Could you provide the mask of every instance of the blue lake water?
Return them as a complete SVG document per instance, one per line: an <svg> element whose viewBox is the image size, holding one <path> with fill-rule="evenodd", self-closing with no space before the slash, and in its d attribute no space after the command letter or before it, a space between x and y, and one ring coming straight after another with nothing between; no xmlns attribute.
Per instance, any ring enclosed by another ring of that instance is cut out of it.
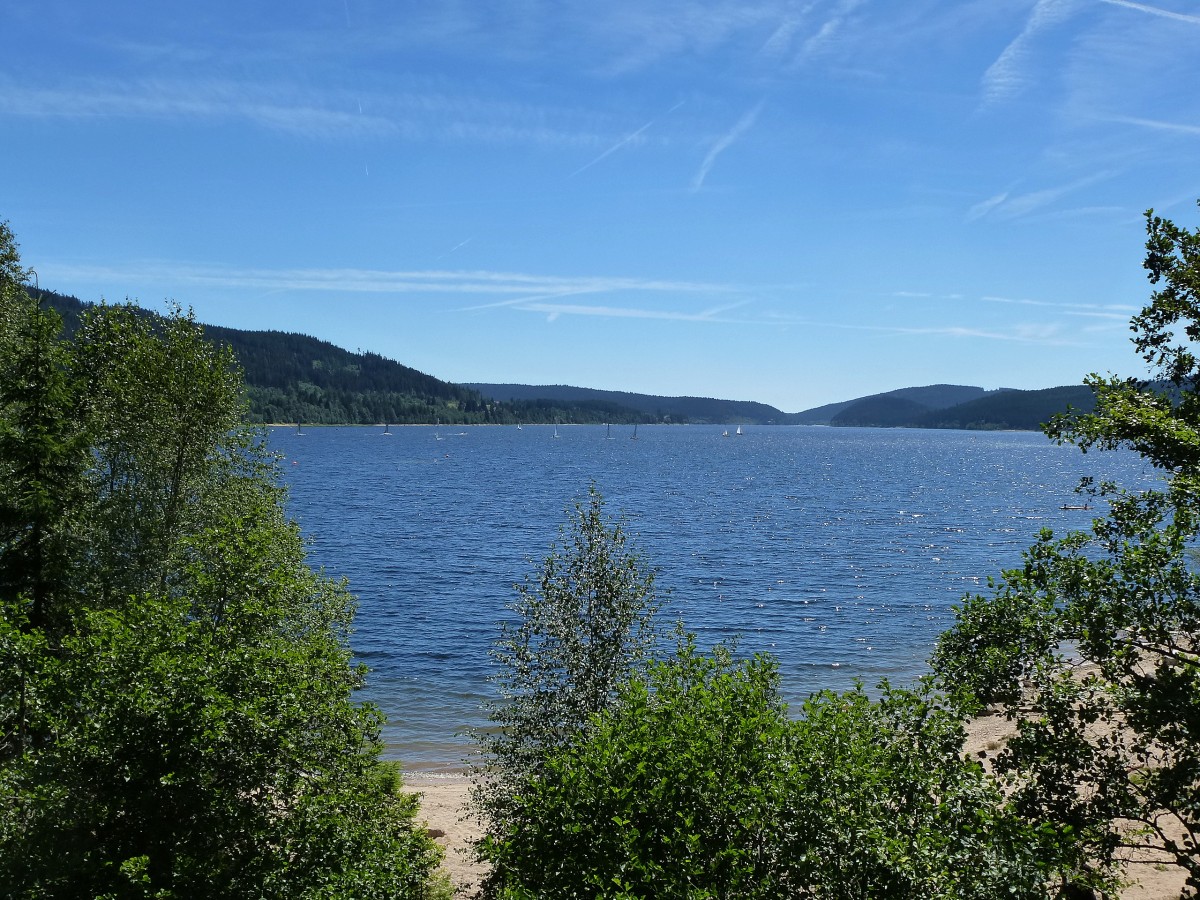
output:
<svg viewBox="0 0 1200 900"><path fill-rule="evenodd" d="M952 606L966 593L986 590L987 578L1020 563L1020 555L1040 530L1083 527L1092 513L1059 508L1080 501L1071 491L1084 473L1135 484L1154 477L1132 454L1081 454L1034 433L763 427L725 438L722 426L641 426L634 441L628 427L557 426L496 427L346 428L272 429L269 444L282 455L291 513L312 541L311 562L347 579L360 602L353 649L372 669L363 696L385 710L388 753L413 770L459 769L470 745L462 729L483 723L480 703L488 696L489 648L516 583L536 571L574 503L596 482L611 516L623 518L634 546L659 573L657 586L669 594L668 619L682 618L705 646L737 634L742 652L771 651L779 660L785 695L794 700L824 688L846 689L855 679L909 681L920 674L937 634L952 622Z"/></svg>

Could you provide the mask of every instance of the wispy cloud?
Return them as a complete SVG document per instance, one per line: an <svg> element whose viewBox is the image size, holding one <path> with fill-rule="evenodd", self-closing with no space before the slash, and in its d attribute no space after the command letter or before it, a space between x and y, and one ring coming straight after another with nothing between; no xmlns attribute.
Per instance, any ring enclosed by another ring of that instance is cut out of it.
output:
<svg viewBox="0 0 1200 900"><path fill-rule="evenodd" d="M988 329L959 325L910 326L840 321L818 320L806 317L786 315L776 315L773 320L779 325L802 326L813 329L831 329L901 336L922 337L940 337L954 339L977 339L993 341L1060 346L1077 344L1075 340L1061 336L1061 328L1051 323L1016 323L1006 330Z"/></svg>
<svg viewBox="0 0 1200 900"><path fill-rule="evenodd" d="M612 276L557 276L514 272L431 270L397 271L332 268L272 269L219 267L155 262L116 267L81 265L42 265L43 282L121 285L119 295L170 292L186 303L189 289L230 290L251 298L278 294L311 295L323 301L327 295L371 295L457 303L450 308L463 313L505 309L554 321L567 317L737 325L757 327L799 327L917 337L995 341L1061 346L1079 344L1077 329L1067 329L1055 322L1018 322L1001 329L952 324L920 325L889 324L853 317L833 321L761 306L757 301L767 286ZM1128 319L1129 310L1118 306L1059 303L988 296L981 299L991 302L1059 309L1066 314L1111 321ZM570 297L604 297L596 302L573 302ZM918 292L897 291L897 296L928 297Z"/></svg>
<svg viewBox="0 0 1200 900"><path fill-rule="evenodd" d="M818 30L804 42L800 52L801 59L805 59L819 54L824 48L835 40L851 13L863 4L866 0L839 0L832 12L822 23Z"/></svg>
<svg viewBox="0 0 1200 900"><path fill-rule="evenodd" d="M567 35L572 46L578 46L586 58L600 56L603 60L594 64L596 71L608 75L628 75L676 57L701 57L724 52L753 54L761 45L764 30L773 29L795 4L790 0L766 0L750 3L739 0L715 0L701 4L668 1L654 4L620 2L591 7L563 5L561 9L572 9L555 22L557 33ZM587 9L583 16L575 12Z"/></svg>
<svg viewBox="0 0 1200 900"><path fill-rule="evenodd" d="M1200 16L1176 12L1149 5L1133 2L1129 0L1101 0L1101 2L1136 10L1149 14L1177 21L1200 25Z"/></svg>
<svg viewBox="0 0 1200 900"><path fill-rule="evenodd" d="M787 15L779 25L774 29L761 48L760 53L766 58L779 60L784 58L789 49L794 37L802 26L803 20L801 16Z"/></svg>
<svg viewBox="0 0 1200 900"><path fill-rule="evenodd" d="M1030 343L1051 343L1057 345L1071 342L1059 337L1060 327L1052 323L1015 323L1009 331L953 325L924 326L905 326L822 320L799 314L762 311L749 315L732 316L728 314L751 304L748 300L694 311L611 305L590 305L560 302L560 297L529 297L472 307L472 310L503 307L545 315L551 320L564 316L571 316L692 322L732 323L766 326L801 326L899 335L981 339Z"/></svg>
<svg viewBox="0 0 1200 900"><path fill-rule="evenodd" d="M1020 93L1035 81L1029 70L1031 45L1041 32L1070 17L1077 7L1077 0L1037 0L1019 35L1010 42L983 75L982 83L984 102L992 103L1008 99Z"/></svg>
<svg viewBox="0 0 1200 900"><path fill-rule="evenodd" d="M967 215L967 221L974 221L985 216L993 210L1001 205L1007 200L1009 193L1006 191L991 197L972 206Z"/></svg>
<svg viewBox="0 0 1200 900"><path fill-rule="evenodd" d="M538 106L508 99L500 100L466 87L458 90L421 84L398 84L394 89L365 96L360 92L318 90L286 83L251 84L213 79L81 80L50 85L35 85L0 76L0 116L76 120L131 119L217 123L244 122L260 128L316 139L368 137L542 146L594 147L613 131L613 116L580 109Z"/></svg>
<svg viewBox="0 0 1200 900"><path fill-rule="evenodd" d="M546 315L550 322L562 316L577 316L605 318L651 320L702 323L729 322L723 314L745 305L748 301L706 309L696 312L677 310L642 308L625 306L573 304L527 300L506 304L515 309Z"/></svg>
<svg viewBox="0 0 1200 900"><path fill-rule="evenodd" d="M1009 298L993 296L985 296L981 298L985 302L1061 310L1067 315L1092 318L1126 321L1137 312L1137 307L1118 304L1094 304L1057 302L1018 298Z"/></svg>
<svg viewBox="0 0 1200 900"><path fill-rule="evenodd" d="M741 117L737 123L728 131L716 139L700 166L692 181L691 188L693 192L700 190L709 173L719 156L746 133L755 123L766 101L761 101Z"/></svg>
<svg viewBox="0 0 1200 900"><path fill-rule="evenodd" d="M957 302L964 299L963 295L959 293L948 293L900 289L892 291L884 296L887 296L907 300L930 300L940 302L948 301L953 302Z"/></svg>
<svg viewBox="0 0 1200 900"><path fill-rule="evenodd" d="M1189 135L1200 135L1200 125L1169 122L1135 117L1111 117L1109 121L1157 130Z"/></svg>
<svg viewBox="0 0 1200 900"><path fill-rule="evenodd" d="M967 221L975 221L989 216L1007 220L1013 219L1028 215L1072 193L1099 182L1113 177L1113 173L1105 171L1095 173L1065 184L1040 190L1014 195L1010 192L1003 192L972 206L967 214Z"/></svg>
<svg viewBox="0 0 1200 900"><path fill-rule="evenodd" d="M312 136L400 134L403 125L392 119L349 111L348 104L335 102L333 97L304 96L291 90L251 89L228 82L200 81L185 83L150 79L129 83L93 81L49 87L31 87L7 81L0 91L0 114L16 117L88 120L108 119L247 120L265 128Z"/></svg>
<svg viewBox="0 0 1200 900"><path fill-rule="evenodd" d="M178 290L190 286L244 290L383 294L480 295L521 296L494 305L509 305L536 302L536 298L558 297L574 294L597 293L639 293L705 296L738 294L748 289L740 285L613 276L559 276L508 272L433 270L394 271L335 268L274 269L234 268L167 263L141 263L122 268L82 265L42 265L43 275L61 282L121 283L131 290L139 287L169 285Z"/></svg>

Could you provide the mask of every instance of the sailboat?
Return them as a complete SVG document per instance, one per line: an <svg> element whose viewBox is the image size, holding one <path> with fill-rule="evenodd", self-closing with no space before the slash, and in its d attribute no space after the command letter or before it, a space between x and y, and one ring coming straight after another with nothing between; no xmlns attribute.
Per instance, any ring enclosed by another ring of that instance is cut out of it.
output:
<svg viewBox="0 0 1200 900"><path fill-rule="evenodd" d="M631 436L631 440L638 440L637 429L637 424L635 421L633 432Z"/></svg>
<svg viewBox="0 0 1200 900"><path fill-rule="evenodd" d="M611 423L608 423L606 427L606 440L612 440L611 431Z"/></svg>
<svg viewBox="0 0 1200 900"><path fill-rule="evenodd" d="M553 438L558 439L560 436L558 432L557 425L555 425L554 428Z"/></svg>
<svg viewBox="0 0 1200 900"><path fill-rule="evenodd" d="M740 425L738 425L735 434L740 437L743 433L742 429Z"/></svg>

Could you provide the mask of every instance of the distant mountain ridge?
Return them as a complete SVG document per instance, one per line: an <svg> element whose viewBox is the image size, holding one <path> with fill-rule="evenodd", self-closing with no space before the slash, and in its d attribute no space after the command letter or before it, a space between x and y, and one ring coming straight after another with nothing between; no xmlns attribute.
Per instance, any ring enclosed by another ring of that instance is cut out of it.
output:
<svg viewBox="0 0 1200 900"><path fill-rule="evenodd" d="M903 388L789 414L764 403L689 396L672 397L560 385L452 384L374 353L352 352L307 335L274 331L252 331L205 325L208 338L231 347L244 371L252 421L338 424L425 423L468 424L650 422L737 425L810 425L1034 430L1069 407L1089 412L1094 402L1086 385L1030 391L943 384ZM68 335L76 329L81 314L91 303L43 289L30 292L60 313Z"/></svg>
<svg viewBox="0 0 1200 900"><path fill-rule="evenodd" d="M983 397L988 392L979 387L943 384L903 388L846 401L825 405L795 414L790 417L792 424L851 424L851 421L841 422L834 421L841 415L863 404L869 404L862 410L875 409L883 410L890 405L908 409L907 404L916 404L918 408L928 411L942 409ZM850 413L851 420L859 417Z"/></svg>
<svg viewBox="0 0 1200 900"><path fill-rule="evenodd" d="M1095 397L1091 389L1084 384L1035 390L1005 390L990 393L981 398L929 413L915 420L914 427L968 429L1038 430L1055 415L1070 410L1081 413L1091 413L1095 406Z"/></svg>
<svg viewBox="0 0 1200 900"><path fill-rule="evenodd" d="M465 386L491 399L504 402L544 400L567 402L582 402L611 404L616 407L635 410L649 417L651 421L699 424L780 424L789 417L775 407L752 401L738 401L686 396L672 397L586 388L563 385L537 385L470 383Z"/></svg>
<svg viewBox="0 0 1200 900"><path fill-rule="evenodd" d="M980 388L946 385L935 385L930 387L904 389L866 397L843 404L835 404L798 414L796 419L806 424L826 424L836 426L940 428L996 430L1038 430L1056 415L1067 411L1090 412L1094 407L1094 397L1090 388L1084 385L1033 390L1001 389L986 391Z"/></svg>
<svg viewBox="0 0 1200 900"><path fill-rule="evenodd" d="M989 390L980 387L945 384L903 388L823 406L797 413L786 413L763 403L692 397L668 397L567 386L472 383L465 385L497 401L530 401L607 403L636 410L652 421L758 425L826 425L830 426L944 428L978 430L1037 430L1057 414L1066 412L1068 408L1089 412L1095 404L1091 389L1083 385L1031 390L1004 388Z"/></svg>

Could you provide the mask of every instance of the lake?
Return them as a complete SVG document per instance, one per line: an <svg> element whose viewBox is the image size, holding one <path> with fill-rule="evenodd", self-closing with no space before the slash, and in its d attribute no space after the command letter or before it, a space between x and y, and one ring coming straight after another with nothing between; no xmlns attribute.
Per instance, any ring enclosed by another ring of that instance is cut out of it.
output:
<svg viewBox="0 0 1200 900"><path fill-rule="evenodd" d="M489 694L490 648L516 583L535 573L573 505L596 483L611 517L623 519L632 544L659 573L657 586L668 595L667 619L682 619L704 646L736 635L742 653L769 651L778 657L785 696L795 701L824 688L845 689L856 680L909 682L920 674L937 635L952 622L952 608L967 592L986 591L988 577L1021 563L1020 555L1040 530L1084 527L1093 513L1059 508L1080 501L1072 491L1083 474L1135 484L1154 479L1147 466L1131 454L1082 454L1035 433L755 426L725 437L722 426L643 426L639 427L563 426L446 427L270 429L269 444L281 454L290 512L311 540L310 562L348 580L360 602L352 648L372 670L362 695L385 711L387 753L411 770L459 770L470 746L462 729L484 723L480 704Z"/></svg>

